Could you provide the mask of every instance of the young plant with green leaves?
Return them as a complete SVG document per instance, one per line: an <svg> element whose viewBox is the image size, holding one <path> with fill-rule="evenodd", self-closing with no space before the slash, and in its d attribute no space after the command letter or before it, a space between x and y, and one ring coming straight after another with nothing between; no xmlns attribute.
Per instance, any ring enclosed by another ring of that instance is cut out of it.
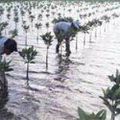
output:
<svg viewBox="0 0 120 120"><path fill-rule="evenodd" d="M8 23L6 22L1 22L0 25L0 36L2 36L2 32L8 25Z"/></svg>
<svg viewBox="0 0 120 120"><path fill-rule="evenodd" d="M15 28L16 30L18 25L19 19L19 17L15 16L14 19L15 24Z"/></svg>
<svg viewBox="0 0 120 120"><path fill-rule="evenodd" d="M20 52L21 57L22 57L27 65L26 76L27 81L27 85L29 85L29 64L34 64L35 63L34 60L37 54L37 52L32 45L31 47L22 49L22 52Z"/></svg>
<svg viewBox="0 0 120 120"><path fill-rule="evenodd" d="M2 19L2 15L3 17L4 11L5 10L1 5L0 7L0 22Z"/></svg>
<svg viewBox="0 0 120 120"><path fill-rule="evenodd" d="M18 36L18 31L19 30L15 29L11 31L10 30L11 38L16 38L14 37Z"/></svg>
<svg viewBox="0 0 120 120"><path fill-rule="evenodd" d="M41 35L41 39L42 38L44 42L47 47L46 58L46 69L48 69L48 56L49 48L52 43L53 39L53 35L51 35L51 32L48 32L43 35Z"/></svg>
<svg viewBox="0 0 120 120"><path fill-rule="evenodd" d="M39 33L39 29L41 28L42 24L40 23L36 23L35 26L37 30L37 41L38 43L39 35L38 36Z"/></svg>
<svg viewBox="0 0 120 120"><path fill-rule="evenodd" d="M40 13L37 18L38 20L42 21L42 18L44 16Z"/></svg>
<svg viewBox="0 0 120 120"><path fill-rule="evenodd" d="M3 62L0 58L0 109L2 109L5 105L8 100L8 84L5 76L5 72L8 72L13 70L10 65L11 61L9 61L7 62L4 58Z"/></svg>
<svg viewBox="0 0 120 120"><path fill-rule="evenodd" d="M7 15L7 19L10 20L11 16L11 14L9 12Z"/></svg>
<svg viewBox="0 0 120 120"><path fill-rule="evenodd" d="M90 27L86 24L82 26L81 26L79 30L81 30L79 31L84 33L84 39L83 42L85 46L86 38L86 34L89 33Z"/></svg>
<svg viewBox="0 0 120 120"><path fill-rule="evenodd" d="M114 82L114 84L111 88L107 88L107 90L103 90L104 95L102 98L100 95L100 98L105 102L103 103L107 106L111 113L111 120L115 120L115 117L120 114L120 75L118 69L116 72L116 76L112 75L113 76L108 76L111 82Z"/></svg>
<svg viewBox="0 0 120 120"><path fill-rule="evenodd" d="M75 47L77 51L78 45L78 39L77 34L79 31L80 30L76 30L71 27L71 28L68 33L68 36L70 36L71 40L75 37L76 37L76 44L75 42L76 46L75 44L76 47Z"/></svg>
<svg viewBox="0 0 120 120"><path fill-rule="evenodd" d="M113 87L112 85L110 89L110 87L108 88L106 89L108 90L103 90L104 96L102 97L101 95L100 97L104 102L104 103L110 111L111 113L111 119L109 120L115 120L116 116L120 115L120 74L118 70L116 70L116 75L114 76L115 75L108 76L111 82L114 82ZM106 120L106 111L104 110L102 110L96 114L92 113L93 114L89 114L84 111L80 108L78 108L79 118L78 120Z"/></svg>
<svg viewBox="0 0 120 120"><path fill-rule="evenodd" d="M26 47L28 45L28 41L27 34L29 29L29 25L25 25L25 24L22 26L26 34L25 45Z"/></svg>
<svg viewBox="0 0 120 120"><path fill-rule="evenodd" d="M106 120L106 110L102 110L96 113L97 114L93 113L90 114L86 112L80 108L78 108L78 110L79 118L76 120Z"/></svg>
<svg viewBox="0 0 120 120"><path fill-rule="evenodd" d="M47 13L46 16L49 21L50 14L48 13Z"/></svg>
<svg viewBox="0 0 120 120"><path fill-rule="evenodd" d="M33 15L29 15L29 17L31 24L32 29L33 27L33 22L35 18L35 16Z"/></svg>
<svg viewBox="0 0 120 120"><path fill-rule="evenodd" d="M45 25L46 25L47 32L48 32L50 25L48 21Z"/></svg>
<svg viewBox="0 0 120 120"><path fill-rule="evenodd" d="M98 19L93 19L93 20L88 22L86 25L90 28L92 29L95 28L95 37L97 37L97 27L102 25L102 21L101 21ZM91 42L92 36L92 30L90 33L89 42Z"/></svg>
<svg viewBox="0 0 120 120"><path fill-rule="evenodd" d="M8 72L13 70L10 65L11 63L11 61L8 61L8 63L5 59L3 60L2 61L0 57L0 72L4 73L5 76L5 72Z"/></svg>
<svg viewBox="0 0 120 120"><path fill-rule="evenodd" d="M101 21L102 20L106 23L111 22L110 21L110 17L106 15L105 15L101 17ZM104 26L104 32L106 32L107 28L106 24Z"/></svg>

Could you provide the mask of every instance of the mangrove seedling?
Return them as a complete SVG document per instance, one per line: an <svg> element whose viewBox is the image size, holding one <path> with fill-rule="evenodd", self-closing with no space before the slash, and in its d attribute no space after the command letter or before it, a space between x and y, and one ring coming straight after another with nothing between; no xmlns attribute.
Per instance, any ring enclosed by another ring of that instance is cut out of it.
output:
<svg viewBox="0 0 120 120"><path fill-rule="evenodd" d="M8 84L6 79L5 72L8 72L13 70L10 65L11 61L7 62L4 58L3 62L0 58L0 109L2 109L5 105L8 100Z"/></svg>
<svg viewBox="0 0 120 120"><path fill-rule="evenodd" d="M19 18L18 17L14 17L15 27L15 29L17 29L17 25L19 21Z"/></svg>
<svg viewBox="0 0 120 120"><path fill-rule="evenodd" d="M46 25L47 31L47 33L50 25L48 21L45 25Z"/></svg>
<svg viewBox="0 0 120 120"><path fill-rule="evenodd" d="M108 76L111 82L114 82L113 86L110 89L110 87L106 89L108 90L103 90L103 92L104 96L102 97L101 95L100 98L105 102L103 103L107 106L111 113L111 119L109 120L115 120L116 116L118 116L120 113L120 74L118 70L116 70L116 75L114 76L115 75ZM106 111L104 110L102 110L96 114L92 113L93 114L89 114L84 111L80 108L78 108L79 117L81 117L77 120L105 120L106 118Z"/></svg>
<svg viewBox="0 0 120 120"><path fill-rule="evenodd" d="M47 13L46 16L48 20L50 16L51 15Z"/></svg>
<svg viewBox="0 0 120 120"><path fill-rule="evenodd" d="M48 32L43 35L41 35L41 39L42 38L44 42L47 47L46 58L46 71L48 68L48 51L51 44L53 40L53 35L52 37L51 32Z"/></svg>
<svg viewBox="0 0 120 120"><path fill-rule="evenodd" d="M116 76L112 75L113 76L108 76L111 82L114 82L114 84L111 88L107 88L107 90L103 90L104 96L105 97L101 97L100 95L100 98L105 102L103 103L107 106L111 113L111 120L115 120L115 117L120 114L120 75L118 69L116 72Z"/></svg>
<svg viewBox="0 0 120 120"><path fill-rule="evenodd" d="M7 15L7 19L10 20L11 14L9 12Z"/></svg>
<svg viewBox="0 0 120 120"><path fill-rule="evenodd" d="M79 31L84 33L84 38L83 43L85 46L86 38L86 34L89 33L90 28L89 27L86 23L85 25L81 26L79 30L81 30Z"/></svg>
<svg viewBox="0 0 120 120"><path fill-rule="evenodd" d="M42 14L39 14L38 16L38 20L40 20L41 22L42 18Z"/></svg>
<svg viewBox="0 0 120 120"><path fill-rule="evenodd" d="M34 64L35 63L34 60L37 54L37 52L32 45L31 47L22 49L22 52L20 54L21 56L24 60L27 65L26 76L27 81L27 85L29 85L29 64L32 64L30 63Z"/></svg>
<svg viewBox="0 0 120 120"><path fill-rule="evenodd" d="M78 110L79 118L76 120L106 120L106 110L102 110L96 113L97 114L93 113L90 114L86 112L80 108L78 108Z"/></svg>
<svg viewBox="0 0 120 120"><path fill-rule="evenodd" d="M35 26L37 30L37 41L38 43L39 35L38 36L39 33L39 29L41 28L42 24L40 23L36 23Z"/></svg>
<svg viewBox="0 0 120 120"><path fill-rule="evenodd" d="M11 61L8 61L8 63L5 59L3 60L0 59L0 72L4 73L5 75L5 72L8 72L13 70L10 65L11 63Z"/></svg>
<svg viewBox="0 0 120 120"><path fill-rule="evenodd" d="M0 37L2 35L2 31L8 26L8 23L7 22L4 22L0 23Z"/></svg>
<svg viewBox="0 0 120 120"><path fill-rule="evenodd" d="M27 34L29 29L29 25L23 25L23 28L26 34L25 45L26 47L28 42L27 38Z"/></svg>
<svg viewBox="0 0 120 120"><path fill-rule="evenodd" d="M10 30L11 38L16 38L14 37L18 36L18 31L19 30L15 29L11 31Z"/></svg>
<svg viewBox="0 0 120 120"><path fill-rule="evenodd" d="M71 29L68 34L69 37L70 35L72 40L75 36L76 38L76 44L75 42L76 46L75 44L76 48L75 46L77 52L78 45L78 42L77 33L80 31L78 30Z"/></svg>
<svg viewBox="0 0 120 120"><path fill-rule="evenodd" d="M101 17L101 20L105 21L106 23L110 22L110 17L106 16L108 15L103 15L105 16ZM106 32L107 28L107 27L105 23L104 32Z"/></svg>
<svg viewBox="0 0 120 120"><path fill-rule="evenodd" d="M33 21L35 18L35 16L34 15L30 15L29 17L30 21L32 24L31 24L33 28Z"/></svg>

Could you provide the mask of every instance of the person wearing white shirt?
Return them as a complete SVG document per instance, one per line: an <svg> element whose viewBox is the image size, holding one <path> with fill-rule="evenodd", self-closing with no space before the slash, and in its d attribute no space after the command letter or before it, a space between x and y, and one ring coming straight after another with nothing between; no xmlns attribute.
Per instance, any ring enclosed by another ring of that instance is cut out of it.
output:
<svg viewBox="0 0 120 120"><path fill-rule="evenodd" d="M70 49L70 39L73 34L72 33L79 30L80 26L80 25L79 21L68 22L64 21L59 21L61 22L56 23L53 30L54 32L58 42L56 46L56 53L59 53L59 48L61 44L61 43L65 38L66 44L66 51L68 56L69 56L71 52Z"/></svg>

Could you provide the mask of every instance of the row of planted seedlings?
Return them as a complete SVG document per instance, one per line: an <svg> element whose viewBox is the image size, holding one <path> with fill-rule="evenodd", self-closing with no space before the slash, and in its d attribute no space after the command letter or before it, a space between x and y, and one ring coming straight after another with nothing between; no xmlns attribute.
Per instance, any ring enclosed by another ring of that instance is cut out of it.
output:
<svg viewBox="0 0 120 120"><path fill-rule="evenodd" d="M25 24L28 22L26 21L22 21L23 23L22 28L23 26L23 30L24 30L26 34L25 45L27 44L27 37L28 29L30 29L30 26ZM38 42L39 30L41 29L42 25L41 21L40 23L38 22L34 24L36 25L35 26L37 30L37 40ZM15 13L14 17L15 15L14 22L15 20L15 25L16 27L19 20L18 13L18 12L16 8L14 10L14 15ZM95 19L91 21L90 21L87 23L89 27L90 25L91 29L93 26L97 26L96 22L97 20L98 21L99 20ZM29 16L30 14L29 18L32 23L33 21L35 17L36 16L33 16L31 11L27 10L29 11ZM109 21L110 17L109 17L105 15L105 16L102 17L103 20L108 21ZM17 27L14 28L16 29L12 31L13 33L17 35L18 31L17 33ZM48 29L50 27L49 23L46 23L46 28ZM39 14L38 18L37 19L39 18L40 20L42 18L42 14ZM22 11L21 13L24 15L26 13ZM113 15L117 17L119 16L115 14L114 14ZM99 23L101 24L98 24L99 25L101 25L102 22L97 22L98 23ZM59 14L59 18L62 19L60 17L62 16ZM46 16L49 17L48 13ZM90 35L90 40L91 38L91 33ZM95 31L95 35L96 37L96 33ZM17 6L18 8L20 7L18 6ZM49 11L48 9L47 11Z"/></svg>
<svg viewBox="0 0 120 120"><path fill-rule="evenodd" d="M64 14L62 13L57 12L54 10L57 10L57 6L55 6L51 5L51 8L46 6L42 5L43 8L40 9L42 14L44 12L45 14L45 10L47 15L48 13L50 17L50 11L54 16L56 14L61 15L59 14ZM27 12L25 11L28 11L30 15L32 13L31 10L31 6L26 8L26 7L21 6L21 7L16 5L14 11L17 11L17 9L21 9L20 10L23 15ZM81 10L85 11L87 9L84 8L80 8L82 9L77 9L78 16L79 15L81 18L87 16L91 16L93 14L94 16L95 13L87 13L87 11L85 15L85 13L83 14L79 14L81 11ZM11 10L13 6L8 8L7 9L8 13L7 16L10 17L10 10ZM72 10L73 9L68 9L68 13L69 11L71 15ZM2 7L1 11L3 14L4 9ZM108 10L103 10L105 11L100 11L103 12ZM94 12L98 13L95 11L94 11ZM69 6L64 6L67 7ZM51 10L53 9L54 11ZM41 5L40 6L41 8Z"/></svg>
<svg viewBox="0 0 120 120"><path fill-rule="evenodd" d="M39 29L43 26L42 23L42 21L40 22L35 23L34 27L35 26L37 30L37 37L38 35ZM31 12L29 10L30 15L29 18L31 22L33 22L35 18L35 16L31 15ZM45 24L47 29L48 32L48 28L51 26L49 22L45 22L47 23ZM39 20L42 19L42 14L39 14L38 18L37 19L39 18ZM48 14L46 14L46 15L48 19L50 15ZM28 21L23 21L23 24L26 22ZM59 16L60 17L61 17L60 13ZM14 21L17 22L19 20ZM116 16L118 16L117 14ZM23 13L24 13L24 12L23 11ZM114 14L113 13L113 15L114 15ZM106 15L106 17L107 17L107 16ZM30 27L30 26L29 25L29 27ZM37 38L38 40L38 37Z"/></svg>
<svg viewBox="0 0 120 120"><path fill-rule="evenodd" d="M14 16L15 27L15 31L17 31L17 25L19 21L18 13L17 9L14 9L14 14L15 18ZM39 35L39 29L41 29L43 25L42 26L42 21L40 22L36 22L35 25L34 25L37 30L37 41L38 39L38 35L39 37L38 33ZM30 28L30 26L31 25L27 26L24 24L29 22L24 20L22 22L23 25L22 26L26 33L28 28L29 30ZM31 14L33 13L29 11L29 15L30 13L29 18L31 22L31 24L34 20L35 18L36 17ZM102 18L101 16L102 20L109 21L110 17L109 17L106 15L105 14ZM47 23L45 24L47 29L48 32L48 28L51 26L49 22L45 22ZM43 19L42 18L42 14L38 14L40 15L36 18L39 20ZM112 13L113 17L118 17L120 16L114 13L113 15ZM25 15L24 14L26 13L22 11L21 14ZM47 13L46 15L47 19L49 16ZM58 18L61 18L61 15L59 14Z"/></svg>
<svg viewBox="0 0 120 120"><path fill-rule="evenodd" d="M25 44L25 48L21 50L23 51L19 52L20 56L24 59L24 61L26 64L26 73L27 85L29 85L29 70L30 64L34 64L36 62L34 60L38 53L34 47L34 46L29 47L27 43ZM46 46L46 63L45 61L46 65L46 72L48 69L48 61L49 49L52 44L53 39L53 35L51 35L51 32L48 32L40 36L45 44Z"/></svg>
<svg viewBox="0 0 120 120"><path fill-rule="evenodd" d="M31 22L33 25L33 22L36 17L36 15L33 15L32 10L31 12L31 7L27 8L29 7L25 8L27 7L23 8L22 8L19 6L16 7L15 5L14 12L14 14L15 18L14 16L15 26L17 26L17 22L18 23L20 18L18 17L22 17L22 19L25 15L27 10L28 14L28 18ZM57 10L56 6L52 6L51 8L49 7L45 7L47 6L43 7L42 5L43 9L41 9L41 13L39 13L38 18L37 16L38 22L39 20L40 22L44 15L46 16L48 20L51 15L53 19L55 15L58 14L58 18L59 17L63 16L63 13L60 13L59 11L59 13L51 11L50 9L54 9L54 11ZM84 16L89 16L93 13L90 13L87 15L87 12L86 15L82 14L84 15L81 14L81 15L78 14L80 13L76 14L80 16L81 19L85 17L86 19L86 17ZM7 10L8 12L7 17L10 18L10 12L11 8L10 6ZM18 16L18 10L21 14L21 15ZM77 11L78 12L80 12L79 8ZM70 8L68 11L72 11ZM25 21L26 20L21 21L24 23ZM46 25L47 26L49 26L47 22ZM26 22L28 22L27 20ZM3 10L2 11L3 13Z"/></svg>
<svg viewBox="0 0 120 120"><path fill-rule="evenodd" d="M116 76L113 75L108 77L112 81L110 82L114 82L113 86L106 89L108 90L103 90L104 96L102 97L101 95L100 97L103 101L106 106L107 106L111 113L111 117L110 120L115 120L116 116L118 116L120 113L120 107L119 109L120 101L120 75L118 71L117 69L116 74ZM7 85L5 76L5 72L13 70L10 66L11 61L7 62L6 63L5 59L2 61L0 61L0 72L2 72L3 81L2 82L0 78L0 83L2 90L3 90L1 95L3 95L4 96L0 96L1 99L0 100L2 104L0 104L0 108L2 108L5 104L8 99L7 96L8 93L6 85ZM101 110L100 111L96 113L92 113L90 114L86 112L82 109L79 106L78 110L79 116L78 120L106 120L107 118L106 110L105 109ZM33 46L28 48L23 49L21 53L20 53L24 60L27 65L26 80L27 78L27 85L29 85L29 65L30 63L34 63L35 56L37 55L37 51L35 50ZM41 36L46 44L47 46L47 48L48 50L51 43L52 37L49 32L49 34L48 34Z"/></svg>
<svg viewBox="0 0 120 120"><path fill-rule="evenodd" d="M23 16L24 16L26 12L24 12L27 10L29 14L28 17L31 22L31 24L34 20L36 16L31 13L33 12L29 9L32 7L28 8L25 8L25 10L22 8L21 8L18 6L14 8L14 17L15 15L14 19L15 25L15 30L17 27L16 28L18 21L19 23L19 17L21 17L23 18ZM37 17L38 21L42 21L41 20L43 16L42 13L46 10L47 13L46 14L47 19L49 19L50 15L51 17L50 11L48 7L47 9L46 5L42 11L41 9L41 13L37 16L39 17ZM10 6L7 10L8 12L7 16L9 20L10 17L10 13L11 7ZM62 13L51 12L53 14L52 18L55 14L58 14L58 17L64 16L60 14ZM22 15L18 16L18 12L19 10L18 9L20 8L21 12L21 14ZM46 23L46 27L48 28L50 23ZM56 10L56 5L55 7L53 6L52 5L51 10L52 8ZM22 20L24 21L22 21L24 25L25 22L29 22L27 21ZM85 16L85 15L81 15L80 16L81 18ZM67 11L72 11L70 9ZM2 12L0 13L3 13L3 10L1 10ZM77 12L80 12L78 9ZM86 13L86 17L87 15ZM38 24L37 22L36 24Z"/></svg>
<svg viewBox="0 0 120 120"><path fill-rule="evenodd" d="M107 89L107 91L104 91L104 97L101 97L103 100L105 104L110 110L112 114L111 115L111 120L115 120L115 118L120 112L119 106L120 100L119 95L120 97L119 86L119 82L118 78L119 78L118 72L117 71L116 77L111 76L110 79L115 82L115 85L111 88ZM37 52L33 46L29 47L27 42L28 40L27 36L29 31L30 27L31 26L27 25L27 22L23 20L23 22L22 26L25 33L26 33L25 44L26 47L20 52L20 54L24 60L26 64L26 73L27 85L29 85L29 76L30 64L34 64L35 62L35 57L36 57L38 52ZM105 110L99 111L96 115L95 113L89 114L84 111L80 108L79 109L79 116L80 116L79 120L105 120L106 118L106 112ZM91 21L90 21L82 26L81 27L80 31L84 32L86 34L91 28L95 28L96 31L98 26L101 26L103 21L109 22L110 18L110 17L104 15L101 19L94 19ZM40 36L46 45L46 71L48 68L48 55L50 46L53 40L53 37L49 31L48 29L47 32L45 34L41 35ZM2 67L0 67L0 71L3 71L4 73L4 77L2 78L5 78L5 71L9 71L13 69L10 68L10 62L9 62L4 61L0 63L0 66L4 66ZM11 31L12 36L11 37L13 38L17 36L18 34L18 30L17 25L19 21L18 13L16 13L14 14L18 17L14 18L15 24L15 30ZM36 38L38 42L39 30L40 30L42 26L42 22L36 22L34 26L36 27L37 32L37 36ZM8 25L8 23L6 22L2 22L0 25L0 31L1 35L2 33L6 28ZM59 14L59 18L54 20L58 21L62 19L62 18ZM63 19L69 21L71 18L64 17ZM32 15L31 18L31 24L34 20L34 18ZM115 17L119 17L119 15L115 14L112 15ZM49 26L49 24L46 24L46 28L50 27ZM76 49L77 47L77 38L76 40ZM7 96L7 89L5 89L6 93ZM41 15L38 17L42 18ZM94 35L97 37L97 34ZM91 42L91 38L90 36L90 40ZM76 32L75 35L77 34ZM84 41L85 43L85 38ZM8 87L3 87L6 88Z"/></svg>
<svg viewBox="0 0 120 120"><path fill-rule="evenodd" d="M20 17L22 16L22 27L26 35L25 40L25 47L20 54L23 58L24 59L26 64L27 64L27 68L26 72L27 84L29 80L29 65L30 63L34 63L35 56L37 55L37 51L35 50L33 46L32 47L28 47L28 39L27 35L29 31L30 27L30 25L27 25L27 20L25 21L23 17L24 17L26 13L25 10L27 10L29 17L29 22L33 23L33 22L36 17L33 15L31 10L29 9L31 8L42 7L40 6L42 5L38 6L36 4L29 6L28 4L24 5L24 11L22 7L23 5L23 4L20 6L11 6L7 8L7 14L7 19L11 20L10 17L12 14L8 13L9 12L13 10L13 12L14 16L13 16L15 24L15 29L11 31L10 31L12 35L11 37L13 38L17 36L18 36L18 30L17 25L20 21ZM110 19L111 18L106 15L105 15L100 18L102 19L93 19L93 20L88 22L82 26L78 32L81 31L85 33L85 34L89 32L90 29L95 27L100 26L102 25L102 21L104 21L108 22ZM47 47L46 48L46 69L48 69L48 54L49 48L53 40L53 37L49 31L48 29L47 32L45 34L41 35L40 35ZM37 42L38 40L39 32L42 26L42 16L43 18L42 12L45 12L41 10L41 15L40 13L37 17L37 21L40 20L40 22L34 23L36 24L31 26L33 27L34 25L37 31ZM51 21L54 23L55 23L61 20L69 21L73 21L73 19L72 18L64 17L63 19L61 14L58 14L58 17ZM8 24L7 22L2 22L0 28L1 28L0 31L1 32L7 28ZM48 13L50 13L49 6L42 6L47 12ZM54 6L52 5L51 9L56 9L57 6ZM120 16L114 13L113 15L114 17L118 17ZM52 14L46 14L47 19L49 19L49 16ZM49 28L49 23L46 23L46 28ZM4 13L2 9L1 11L1 16ZM77 48L77 38L76 40L76 50ZM83 8L83 10L88 10L87 8ZM85 42L85 36L84 38L84 44ZM71 10L69 9L68 11L70 12ZM91 35L90 37L90 42L91 40ZM76 32L75 35L77 34ZM78 10L77 12L79 12ZM54 13L53 15L55 15ZM95 35L96 37L96 34Z"/></svg>
<svg viewBox="0 0 120 120"><path fill-rule="evenodd" d="M42 23L41 22L37 22L37 23L36 22L34 26L35 26L35 28L37 29L37 41L38 41L38 36L39 36L40 29L42 28ZM25 31L26 34L28 33L28 29L30 29L30 26L29 25L26 25L27 21L23 21L22 25L23 24L22 26L24 31ZM110 17L107 16L107 15L105 15L101 17L101 20L103 20L107 22L109 21ZM96 24L96 21L99 21L97 19L94 19L91 21L88 22L88 24L91 24L90 27L93 26ZM50 24L48 22L46 23L46 27L48 32L48 28L50 27ZM18 17L17 17L14 19L15 20L15 24L17 24L18 23L18 21L19 20ZM114 14L112 14L113 15L113 17L119 17L120 16L114 13ZM14 31L16 34L18 31L16 26ZM31 18L30 19L31 19L31 21L33 21L34 17L31 15ZM56 19L52 20L55 21ZM60 17L58 19L61 19ZM27 35L26 35L26 38L27 38ZM18 13L16 15L17 16ZM41 16L39 16L40 18ZM17 26L17 25L14 25ZM26 41L27 39L25 40ZM95 21L95 22L94 21ZM91 23L92 23L92 24ZM100 24L99 24L100 25Z"/></svg>
<svg viewBox="0 0 120 120"><path fill-rule="evenodd" d="M23 49L21 53L20 51L21 58L22 56L27 66L26 73L27 85L29 82L29 64L34 63L35 63L34 60L37 54L37 52L34 48L32 45L32 47L28 47L27 41L27 37L26 39L26 43L25 44L26 48ZM46 32L45 34L41 35L42 40L43 40L46 45L46 70L48 70L48 56L50 45L51 45L53 40L53 35L52 37L51 32ZM97 20L96 21L90 22L85 26L82 26L78 32L81 31L83 32L87 32L91 26L101 25L102 24L101 21ZM26 28L24 28L26 31L26 37L27 35L28 26L23 26ZM67 21L65 20L67 19L69 22L69 20L73 20L71 18L67 18L63 20ZM16 33L13 32L12 38L14 36L15 38L16 34ZM78 33L73 34L75 35ZM60 18L59 20L61 20Z"/></svg>

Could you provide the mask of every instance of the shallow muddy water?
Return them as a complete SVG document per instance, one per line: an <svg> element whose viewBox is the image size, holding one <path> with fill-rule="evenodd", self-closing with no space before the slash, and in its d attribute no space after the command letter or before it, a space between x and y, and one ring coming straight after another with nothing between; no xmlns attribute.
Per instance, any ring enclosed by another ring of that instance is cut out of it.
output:
<svg viewBox="0 0 120 120"><path fill-rule="evenodd" d="M12 59L12 63L14 67L14 71L7 73L7 78L9 85L9 100L4 110L1 111L1 116L0 120L74 120L78 117L77 108L80 107L89 112L95 111L99 111L100 109L105 108L102 101L99 97L102 93L102 88L106 89L108 86L112 86L107 76L115 73L116 69L120 70L120 24L120 20L119 18L114 21L107 23L107 28L104 33L104 28L106 24L101 27L102 28L97 27L98 31L96 39L94 35L94 29L92 32L92 41L93 42L89 43L89 34L86 35L86 42L83 44L84 34L80 33L77 35L78 43L78 48L76 51L76 40L71 41L71 48L72 54L67 58L64 51L65 47L63 42L62 50L62 54L56 54L55 51L56 40L53 41L52 45L49 50L49 64L48 69L46 72L45 61L46 47L40 38L37 44L36 35L33 35L34 31L29 32L28 39L28 45L34 45L37 51L38 51L38 55L35 60L36 63L30 65L30 88L27 89L25 75L26 77L26 66L23 60L17 53L13 53L8 59ZM19 35L21 36L16 37L18 44L19 51L24 48L24 44L25 36ZM100 35L100 29L103 29Z"/></svg>
<svg viewBox="0 0 120 120"><path fill-rule="evenodd" d="M36 64L30 66L30 83L31 89L26 89L25 70L25 66L23 61L18 54L12 55L11 56L13 60L14 66L14 71L8 74L7 77L9 84L9 100L7 104L6 108L15 115L18 119L25 120L75 120L77 116L77 107L79 106L83 108L87 111L95 111L101 108L105 108L99 96L102 95L102 88L106 89L110 84L107 76L115 73L116 69L119 69L120 65L119 58L120 60L120 50L119 46L120 40L119 41L120 30L119 19L115 26L111 22L111 29L100 35L95 39L93 38L91 43L87 42L84 46L82 40L83 36L78 36L79 40L78 49L76 52L75 46L75 42L72 41L71 44L72 53L69 58L65 56L63 51L62 55L57 55L55 52L55 45L51 46L49 53L49 65L48 70L46 73L45 64L45 46L38 48L39 54L36 60Z"/></svg>

